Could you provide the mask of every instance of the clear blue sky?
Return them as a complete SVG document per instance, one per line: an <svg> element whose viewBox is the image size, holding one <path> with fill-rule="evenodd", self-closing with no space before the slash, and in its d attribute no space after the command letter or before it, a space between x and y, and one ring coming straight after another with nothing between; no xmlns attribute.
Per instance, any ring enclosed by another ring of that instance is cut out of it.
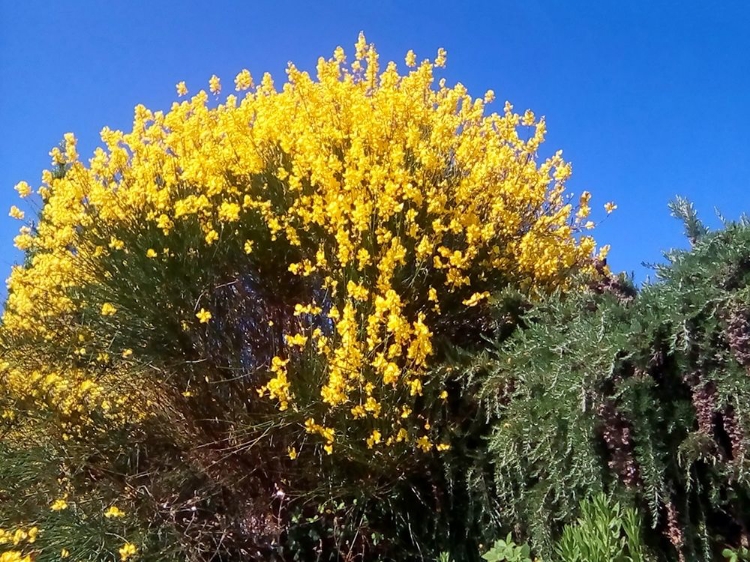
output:
<svg viewBox="0 0 750 562"><path fill-rule="evenodd" d="M596 231L599 242L611 244L610 264L617 270L635 271L640 281L648 274L639 264L659 260L663 249L684 245L679 224L668 217L667 203L676 193L689 197L712 225L715 206L731 219L750 209L750 31L750 1L736 0L718 2L533 0L456 2L379 0L374 2L202 1L53 2L0 0L0 277L5 278L12 264L21 258L11 245L20 223L7 217L7 209L17 201L12 186L23 178L35 187L49 160L48 151L69 131L77 133L81 155L90 156L102 127L129 128L134 106L140 102L153 109L167 109L176 96L175 83L184 79L193 92L205 87L213 72L229 82L244 67L257 76L269 70L281 83L287 61L312 70L319 55L329 56L338 44L350 51L360 29L379 47L382 59L402 62L406 51L412 47L419 57L433 56L439 46L448 50L447 81L464 83L475 96L495 89L498 111L506 98L520 110L529 108L548 119L548 150L562 149L575 168L570 189L592 191L595 208L612 199L620 208Z"/></svg>

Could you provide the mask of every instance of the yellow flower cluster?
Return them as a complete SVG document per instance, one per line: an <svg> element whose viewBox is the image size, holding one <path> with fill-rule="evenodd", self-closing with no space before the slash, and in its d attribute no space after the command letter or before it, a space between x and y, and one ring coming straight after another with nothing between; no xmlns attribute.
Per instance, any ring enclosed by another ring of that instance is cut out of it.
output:
<svg viewBox="0 0 750 562"><path fill-rule="evenodd" d="M51 505L50 508L53 511L62 511L68 509L69 505L65 498L56 499Z"/></svg>
<svg viewBox="0 0 750 562"><path fill-rule="evenodd" d="M270 370L275 376L265 385L258 389L258 393L262 398L265 394L279 401L279 408L282 412L287 409L292 398L293 397L290 390L290 384L287 377L287 367L288 360L283 360L278 357L273 357Z"/></svg>
<svg viewBox="0 0 750 562"><path fill-rule="evenodd" d="M30 555L25 555L21 552L13 550L14 551L8 551L0 554L0 562L32 562L32 559Z"/></svg>
<svg viewBox="0 0 750 562"><path fill-rule="evenodd" d="M15 547L21 546L25 543L29 545L35 543L39 532L38 527L34 526L27 528L19 527L13 530L7 530L0 528L0 545L11 545ZM15 550L10 550L0 554L0 562L32 562L32 557L28 554L24 555L23 551Z"/></svg>
<svg viewBox="0 0 750 562"><path fill-rule="evenodd" d="M122 561L125 561L133 557L137 554L138 550L135 544L127 542L119 549L119 553Z"/></svg>
<svg viewBox="0 0 750 562"><path fill-rule="evenodd" d="M125 512L120 509L116 506L112 506L106 510L104 514L104 518L121 518L125 516Z"/></svg>
<svg viewBox="0 0 750 562"><path fill-rule="evenodd" d="M529 291L563 287L572 271L593 270L594 239L579 234L590 211L587 193L575 207L564 193L571 168L559 152L540 162L536 157L547 127L529 111L519 116L508 102L499 114L485 111L495 93L475 100L460 83L451 88L433 75L445 62L445 52L418 65L413 51L405 57L409 71L402 75L394 62L381 67L377 51L360 35L351 63L339 47L330 60L318 60L317 79L289 64L287 83L279 90L267 73L257 86L246 69L235 78L236 90L247 93L211 103L205 90L163 112L136 107L132 133L104 129L101 134L105 148L97 149L87 166L78 159L75 137L66 134L64 148L51 151L54 165L65 167L65 174L44 173L40 193L45 206L36 231L23 230L15 243L31 255L26 265L13 269L3 322L8 332L50 340L61 337L59 326L91 304L74 299L75 289L93 281L98 261L145 254L157 269L183 227L196 226L207 251L236 247L248 259L255 259L261 245L301 281L320 284L324 300L297 303L298 314L310 320L286 337L286 345L269 364L270 380L257 391L277 401L281 411L294 406L296 378L290 358L308 352L319 355L327 367L318 394L324 408L367 420L390 419L389 435L373 430L367 446L406 441L401 404L422 394L424 377L434 352L433 333L441 311L449 306L479 306L495 288L511 284ZM309 421L307 431L321 436L329 453L336 438L332 429ZM119 305L113 300L96 304L109 323L119 321ZM62 384L48 374L23 374L43 388ZM75 400L92 400L98 389L94 383L62 406L73 410ZM210 323L212 313L202 308L182 323ZM414 436L415 447L428 452L435 445L427 436ZM208 89L217 97L221 91L221 80L213 75ZM139 246L132 241L147 231L150 237ZM17 185L20 195L29 195L28 183ZM180 81L176 92L186 96L188 87ZM10 384L22 384L17 374Z"/></svg>
<svg viewBox="0 0 750 562"><path fill-rule="evenodd" d="M323 425L317 424L313 418L310 418L305 421L305 429L307 433L314 434L318 434L325 441L324 448L325 452L330 455L333 451L333 446L335 438L335 434L334 429ZM297 454L296 450L293 455L296 459Z"/></svg>
<svg viewBox="0 0 750 562"><path fill-rule="evenodd" d="M28 366L30 362L18 361L5 361L0 357L0 385L2 396L15 402L15 409L8 410L8 417L15 416L19 410L24 409L31 412L52 411L56 416L64 439L74 436L81 436L83 428L105 420L117 425L130 421L143 420L146 414L140 404L135 403L135 397L115 391L123 386L119 382L121 373L113 372L98 376L84 368L67 367L64 371L50 366L38 365L32 368ZM77 353L86 352L82 347Z"/></svg>
<svg viewBox="0 0 750 562"><path fill-rule="evenodd" d="M24 543L33 544L36 540L39 533L38 527L34 526L26 529L20 527L14 530L7 530L0 528L0 545L11 544L15 547Z"/></svg>

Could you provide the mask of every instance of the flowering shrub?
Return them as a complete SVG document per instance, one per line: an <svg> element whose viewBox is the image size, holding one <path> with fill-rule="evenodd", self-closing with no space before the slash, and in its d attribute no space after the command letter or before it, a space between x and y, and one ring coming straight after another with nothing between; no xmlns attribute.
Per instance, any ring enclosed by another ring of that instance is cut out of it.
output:
<svg viewBox="0 0 750 562"><path fill-rule="evenodd" d="M233 81L237 94L222 96L223 82L214 75L208 88L162 112L137 106L132 131L102 130L102 147L84 164L72 133L52 152L53 170L44 172L38 222L22 228L15 245L26 252L26 262L12 271L0 339L1 402L9 418L23 409L47 412L66 439L86 440L90 428L113 427L113 435L169 435L183 462L197 463L208 479L234 488L247 485L248 466L278 490L316 486L317 472L290 480L288 464L308 463L330 456L371 467L395 480L415 456L450 449L449 389L429 374L448 350L478 334L493 293L510 286L529 295L569 288L574 274L595 272L595 241L583 232L592 228L589 193L574 201L564 190L572 169L559 152L544 160L537 156L547 128L530 110L518 115L507 102L500 114L485 111L495 94L472 99L461 84L451 87L433 74L445 64L446 54L418 63L414 52L407 53L405 75L392 62L381 68L377 51L360 35L351 63L341 48L318 62L316 79L289 64L287 82L279 90L268 73L256 84L247 69ZM22 198L33 194L28 182L15 186ZM189 95L186 83L176 85L180 98ZM14 206L10 215L24 221L24 212Z"/></svg>
<svg viewBox="0 0 750 562"><path fill-rule="evenodd" d="M98 331L105 331L109 349L88 352L127 354L120 335L130 316L119 314L133 296L112 292L104 303L78 298L80 288L93 284L110 286L137 261L150 260L150 275L160 276L195 254L231 257L238 267L234 275L261 274L269 261L283 274L280 281L301 287L291 303L295 319L282 327L284 339L267 365L268 379L256 389L283 409L302 407L301 395L311 394L331 411L346 411L353 420L387 419L388 423L370 433L367 444L374 447L407 439L400 427L410 408L385 410L383 401L404 404L423 393L424 375L435 352L432 339L447 308L476 306L496 288L512 283L527 290L547 290L564 284L573 270L590 268L594 240L574 235L589 213L589 194L584 194L576 211L567 201L563 188L572 168L558 154L538 164L536 155L545 133L545 123L529 111L516 115L507 102L502 115L484 113L494 93L473 100L462 85L433 87L435 68L445 65L445 52L418 65L413 51L405 57L410 72L401 76L393 62L380 69L378 52L360 36L351 65L340 47L330 60L319 59L316 80L289 64L287 84L277 91L269 74L255 88L249 71L241 71L234 83L243 96L231 95L213 107L223 87L217 76L210 80L210 94L203 91L165 113L137 106L132 132L101 131L106 148L98 148L87 166L79 160L74 135L66 135L63 149L52 150L53 161L64 173L45 172L39 193L44 202L37 227L23 229L15 244L30 255L26 266L15 268L9 280L10 293L3 321L7 331L68 344L72 335L60 329L66 318L99 314ZM189 331L214 321L207 297L216 287L203 286L189 309L163 309ZM317 392L299 388L300 356L317 355L326 364ZM306 431L320 435L330 451L336 437L331 429L310 417ZM434 444L427 436L411 436L414 445L428 451ZM27 196L30 187L22 182L17 191ZM531 130L525 141L519 127ZM182 82L177 93L188 92ZM238 281L227 274L225 283Z"/></svg>

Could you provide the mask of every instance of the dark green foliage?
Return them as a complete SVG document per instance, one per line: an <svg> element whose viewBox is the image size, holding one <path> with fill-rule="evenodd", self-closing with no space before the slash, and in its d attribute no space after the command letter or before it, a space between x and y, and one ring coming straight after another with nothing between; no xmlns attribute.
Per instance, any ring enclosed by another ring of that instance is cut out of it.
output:
<svg viewBox="0 0 750 562"><path fill-rule="evenodd" d="M478 388L492 431L486 447L500 524L526 532L534 545L548 557L564 524L576 520L580 499L605 491L624 506L633 506L644 513L649 530L644 539L669 559L712 560L725 544L746 539L750 516L750 461L747 456L750 420L750 226L745 220L714 233L707 232L688 203L677 201L672 211L686 220L686 230L694 244L692 250L669 252L667 264L657 269L658 282L644 287L637 296L628 279L605 275L583 292L544 299L523 317L526 327L492 350L472 356L464 378Z"/></svg>
<svg viewBox="0 0 750 562"><path fill-rule="evenodd" d="M217 322L191 335L180 327L177 314L142 314L120 346L141 349L196 397L172 392L167 403L182 414L173 421L107 433L80 446L75 440L22 448L0 445L0 528L32 521L45 530L38 540L41 562L54 559L64 547L80 560L115 559L124 537L138 541L141 560L436 560L464 561L529 559L532 551L551 561L620 561L745 559L750 512L750 225L746 220L709 233L687 201L678 199L670 208L683 221L692 249L667 253L667 264L657 267L657 281L637 291L629 279L610 275L602 264L600 278L585 280L586 290L540 298L533 304L518 292L500 290L491 302L466 311L458 306L435 331L435 367L424 387L449 389L447 401L419 405L451 450L393 462L374 461L364 451L333 463L326 457L289 460L284 438L262 446L253 437L267 432L269 410L260 400L226 413L211 398L234 404L257 386L260 369L281 342L281 327L294 321L290 294L300 289L284 281L284 271L255 271L243 278L228 269L210 282L183 277L216 270L207 264L175 262L167 277L153 280L146 257L114 263L109 273L123 279L126 266L140 283L122 294L143 293L157 311L171 298L180 309L205 296L179 293L182 286L217 285L209 303ZM64 493L62 482L82 501L62 512L49 511L50 502ZM298 432L306 412L290 412L273 423ZM127 501L125 520L103 519L106 506ZM307 376L319 377L323 366L309 360ZM117 301L121 315L139 303Z"/></svg>
<svg viewBox="0 0 750 562"><path fill-rule="evenodd" d="M72 560L98 562L106 560L119 560L119 549L125 541L124 536L139 545L139 560L143 562L160 562L185 559L177 538L167 526L150 525L138 517L138 513L131 511L131 503L121 495L122 490L95 488L82 485L83 481L110 467L104 467L93 458L81 463L74 450L59 450L37 436L35 444L22 448L0 443L0 529L11 530L21 528L27 531L33 526L40 530L33 545L26 548L34 551L34 562L59 562L63 548L68 551ZM69 499L67 509L52 511L49 506L55 499L67 497L74 490L77 500ZM126 516L122 518L105 518L103 513L107 507L115 504L125 509Z"/></svg>

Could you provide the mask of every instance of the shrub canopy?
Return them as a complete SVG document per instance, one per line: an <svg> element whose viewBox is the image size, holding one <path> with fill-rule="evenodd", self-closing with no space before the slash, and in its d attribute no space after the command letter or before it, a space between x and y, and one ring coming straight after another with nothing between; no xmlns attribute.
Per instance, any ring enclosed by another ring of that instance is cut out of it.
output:
<svg viewBox="0 0 750 562"><path fill-rule="evenodd" d="M140 506L143 521L169 521L193 554L278 548L276 524L293 512L284 498L317 498L318 509L333 497L370 496L380 515L398 503L413 515L437 487L443 468L429 464L453 446L458 418L474 416L436 369L456 346L478 346L493 329L489 294L509 287L530 296L571 288L575 274L594 273L595 241L583 232L591 228L588 192L575 201L564 190L572 169L559 152L544 160L537 156L547 128L530 110L519 116L507 102L500 114L485 111L495 94L473 99L462 84L450 87L433 75L445 62L445 52L418 64L414 52L407 53L405 75L392 62L381 68L377 51L360 36L352 62L339 47L330 60L319 59L316 79L289 64L287 82L278 90L267 73L256 86L247 69L236 75L235 93L222 98L222 80L212 76L210 87L162 112L136 107L132 132L102 130L103 145L87 163L80 160L72 133L52 152L53 170L44 172L38 221L23 228L15 244L27 253L25 263L13 269L0 335L0 400L8 418L40 422L58 459L77 474L124 474L76 484L101 490L149 490L148 501L129 496L130 506ZM373 552L363 516L346 549ZM393 509L388 516L413 543L416 521ZM390 504L382 499L397 482L409 491ZM181 511L195 508L204 526L181 519ZM76 506L95 511L90 492ZM24 181L16 187L23 198L32 194L32 188ZM422 526L439 537L439 525L428 519ZM187 85L179 83L178 95L187 96Z"/></svg>
<svg viewBox="0 0 750 562"><path fill-rule="evenodd" d="M79 358L108 363L119 357L132 362L160 344L194 360L205 354L189 342L162 342L160 335L189 341L183 334L211 332L235 334L237 358L222 358L223 365L239 371L264 370L269 374L256 391L276 402L280 410L306 407L305 401L321 401L329 409L345 409L353 419L389 418L387 431L372 431L370 443L398 441L405 410L384 411L382 400L407 401L422 394L424 374L436 352L434 339L446 330L443 318L459 308L477 306L494 289L510 284L531 291L565 286L573 270L590 270L594 240L575 236L590 211L586 192L575 210L563 193L571 168L558 153L539 163L536 157L546 126L528 110L522 117L507 102L502 115L484 113L494 94L473 100L462 85L433 87L435 68L445 64L445 52L418 65L412 52L405 59L411 70L402 77L393 62L381 70L377 51L360 36L351 65L339 47L331 60L319 59L316 80L290 63L287 83L278 91L267 73L256 88L248 70L235 78L236 90L248 92L213 105L223 88L217 76L210 81L210 94L202 91L164 113L137 106L132 132L102 130L105 147L97 149L87 165L79 160L73 135L65 135L64 148L51 151L58 172L45 172L39 223L32 230L25 228L15 243L29 255L26 264L13 270L3 323L5 332L63 346ZM300 372L308 355L319 356L324 364L314 386ZM249 317L232 316L233 301L263 301L264 313L249 312ZM307 430L322 435L330 453L335 438L331 430L310 417ZM422 434L413 440L427 451L434 443ZM530 129L527 141L519 128ZM224 298L227 310L216 309Z"/></svg>

